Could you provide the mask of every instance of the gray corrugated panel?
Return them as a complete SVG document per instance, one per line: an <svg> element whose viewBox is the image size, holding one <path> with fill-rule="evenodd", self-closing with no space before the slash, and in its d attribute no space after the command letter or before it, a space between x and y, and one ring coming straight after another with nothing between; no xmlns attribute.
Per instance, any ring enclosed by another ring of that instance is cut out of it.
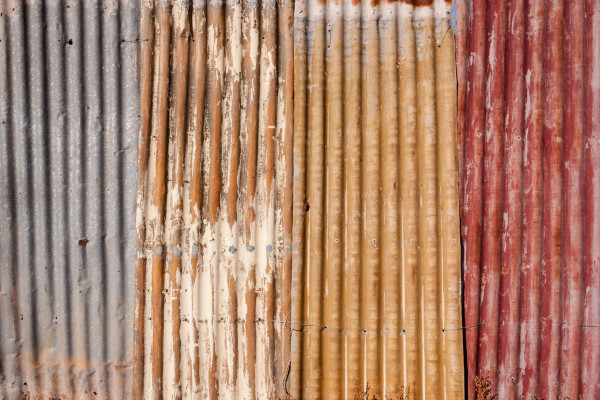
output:
<svg viewBox="0 0 600 400"><path fill-rule="evenodd" d="M138 26L140 5L132 1L81 2L43 1L26 2L0 0L0 219L5 225L0 237L0 398L12 399L20 396L65 398L125 398L131 391L133 283L137 138L139 130Z"/></svg>

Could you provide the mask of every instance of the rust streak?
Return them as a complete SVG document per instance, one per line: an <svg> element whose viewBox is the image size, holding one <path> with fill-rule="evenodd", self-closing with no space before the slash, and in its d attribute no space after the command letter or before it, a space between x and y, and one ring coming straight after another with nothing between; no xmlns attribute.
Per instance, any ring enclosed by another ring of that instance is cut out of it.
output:
<svg viewBox="0 0 600 400"><path fill-rule="evenodd" d="M152 382L153 392L156 399L162 399L163 368L163 333L164 327L163 323L164 253L162 233L165 215L165 204L166 188L165 184L168 140L168 82L169 68L170 36L169 13L161 4L157 11L158 26L156 55L158 64L156 74L159 78L158 93L156 100L156 126L152 128L156 136L156 154L155 169L156 179L154 185L152 199L152 205L155 209L155 219L149 222L154 225L154 234L152 250L152 340Z"/></svg>
<svg viewBox="0 0 600 400"><path fill-rule="evenodd" d="M141 17L141 36L142 42L140 54L141 64L140 73L141 119L138 158L138 167L139 173L137 201L138 207L142 207L145 203L148 161L149 161L149 147L152 112L152 87L153 73L152 52L154 45L153 16L153 10L143 5ZM145 214L143 209L138 209L136 218L137 230L136 246L135 285L134 333L133 338L134 366L133 371L134 377L132 395L134 400L142 399L144 383L144 351L143 347L144 337L144 310L146 262L145 251L146 232L145 225Z"/></svg>

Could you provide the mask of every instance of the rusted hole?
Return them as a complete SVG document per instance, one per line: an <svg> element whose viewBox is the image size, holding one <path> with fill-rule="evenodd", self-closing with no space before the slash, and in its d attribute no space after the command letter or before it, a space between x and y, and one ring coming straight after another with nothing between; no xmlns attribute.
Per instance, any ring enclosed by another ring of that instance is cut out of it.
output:
<svg viewBox="0 0 600 400"><path fill-rule="evenodd" d="M497 394L492 394L492 384L489 376L482 377L476 376L475 379L475 394L477 400L492 400L497 398Z"/></svg>
<svg viewBox="0 0 600 400"><path fill-rule="evenodd" d="M78 242L79 246L83 246L88 245L86 244L90 242L87 238L82 238L81 240L80 238Z"/></svg>

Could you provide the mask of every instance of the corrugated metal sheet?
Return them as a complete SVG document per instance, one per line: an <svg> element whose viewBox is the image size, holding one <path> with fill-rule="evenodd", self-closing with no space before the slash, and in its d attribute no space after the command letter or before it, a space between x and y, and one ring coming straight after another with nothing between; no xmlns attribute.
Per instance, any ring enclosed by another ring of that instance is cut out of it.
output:
<svg viewBox="0 0 600 400"><path fill-rule="evenodd" d="M600 2L593 0L564 2L560 0L534 1L461 1L457 2L458 21L468 21L468 27L459 27L458 60L462 98L459 120L465 136L463 166L464 200L462 204L465 290L465 324L472 327L466 332L469 399L490 397L497 394L498 398L599 399L600 393Z"/></svg>
<svg viewBox="0 0 600 400"><path fill-rule="evenodd" d="M4 225L0 235L0 399L32 398L125 398L130 394L132 365L133 272L135 211L136 145L139 128L139 87L137 73L138 4L132 1L78 2L0 0L0 166L0 220Z"/></svg>
<svg viewBox="0 0 600 400"><path fill-rule="evenodd" d="M290 348L290 329L285 323L290 313L292 195L292 108L293 82L292 33L293 19L292 2L211 0L207 1L144 2L142 6L141 37L141 69L142 115L139 158L140 176L138 196L135 334L135 398L272 399L285 397Z"/></svg>
<svg viewBox="0 0 600 400"><path fill-rule="evenodd" d="M291 387L294 398L435 399L464 399L457 157L456 152L456 78L451 4L440 0L408 2L298 0L295 7L295 59L293 285L293 322Z"/></svg>

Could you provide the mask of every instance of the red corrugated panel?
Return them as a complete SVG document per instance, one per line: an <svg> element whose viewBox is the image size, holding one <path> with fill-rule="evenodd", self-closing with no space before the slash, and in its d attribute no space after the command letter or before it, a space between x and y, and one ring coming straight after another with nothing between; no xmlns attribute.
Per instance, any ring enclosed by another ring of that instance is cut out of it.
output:
<svg viewBox="0 0 600 400"><path fill-rule="evenodd" d="M600 2L593 0L565 1L561 0L529 1L459 0L456 5L456 36L459 89L459 133L464 131L464 139L459 141L461 164L462 235L464 250L465 314L469 398L531 399L600 398L600 34Z"/></svg>

